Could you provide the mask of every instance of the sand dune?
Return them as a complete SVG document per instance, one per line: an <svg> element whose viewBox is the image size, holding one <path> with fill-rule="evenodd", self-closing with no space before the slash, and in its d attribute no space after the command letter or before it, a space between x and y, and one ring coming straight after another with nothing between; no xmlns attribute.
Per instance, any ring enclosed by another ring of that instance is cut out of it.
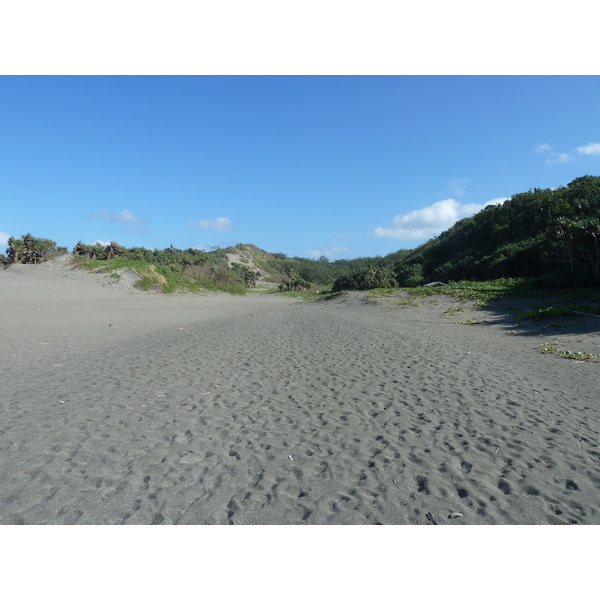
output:
<svg viewBox="0 0 600 600"><path fill-rule="evenodd" d="M304 303L276 296L173 296L137 292L129 285L112 285L99 276L73 270L64 262L0 270L2 372L0 378L0 524L429 524L427 512L440 524L600 524L600 409L597 396L599 363L572 361L539 353L539 343L561 336L564 343L599 345L598 319L582 317L559 330L521 328L499 309L483 311L468 307L457 316L449 299L411 307L390 299L374 303L361 294L349 294L330 302ZM459 324L475 317L479 325Z"/></svg>

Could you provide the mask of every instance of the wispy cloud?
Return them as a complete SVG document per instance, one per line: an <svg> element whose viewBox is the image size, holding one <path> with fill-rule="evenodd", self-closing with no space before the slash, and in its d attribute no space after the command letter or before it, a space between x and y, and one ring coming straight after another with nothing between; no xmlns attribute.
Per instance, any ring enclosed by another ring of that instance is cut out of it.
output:
<svg viewBox="0 0 600 600"><path fill-rule="evenodd" d="M469 183L470 179L464 179L453 178L446 180L448 190L453 196L460 197L464 196L466 192L465 188L467 183Z"/></svg>
<svg viewBox="0 0 600 600"><path fill-rule="evenodd" d="M7 246L8 244L8 239L12 236L8 233L4 232L0 232L0 246Z"/></svg>
<svg viewBox="0 0 600 600"><path fill-rule="evenodd" d="M550 144L545 143L537 145L534 153L546 156L545 164L557 164L566 163L574 161L574 155L579 156L587 155L588 156L600 156L600 143L594 142L589 143L589 144L575 148L572 153L555 152Z"/></svg>
<svg viewBox="0 0 600 600"><path fill-rule="evenodd" d="M555 152L550 144L545 143L537 145L535 149L535 153L541 155L546 156L545 164L558 164L563 163L572 162L573 159L571 154L567 153L563 153Z"/></svg>
<svg viewBox="0 0 600 600"><path fill-rule="evenodd" d="M209 246L205 244L197 244L193 246L192 245L192 249L201 250L207 252L210 250L210 246Z"/></svg>
<svg viewBox="0 0 600 600"><path fill-rule="evenodd" d="M395 216L391 227L378 227L367 234L373 238L390 238L400 240L407 240L428 239L448 229L459 220L465 217L471 216L490 205L503 203L508 198L497 198L482 204L471 203L463 204L451 198L434 203L430 206Z"/></svg>
<svg viewBox="0 0 600 600"><path fill-rule="evenodd" d="M345 253L351 251L351 248L340 246L319 246L315 249L309 250L306 251L306 255L311 258L319 258L324 255L327 258L335 258L340 254Z"/></svg>
<svg viewBox="0 0 600 600"><path fill-rule="evenodd" d="M551 157L549 157L546 161L547 164L558 164L563 163L572 162L573 159L571 154L567 153L552 153Z"/></svg>
<svg viewBox="0 0 600 600"><path fill-rule="evenodd" d="M188 226L198 229L202 230L225 231L233 229L233 226L229 218L225 217L220 217L211 220L189 221Z"/></svg>
<svg viewBox="0 0 600 600"><path fill-rule="evenodd" d="M578 147L576 150L579 154L590 155L595 155L600 156L600 143L590 143L585 146Z"/></svg>
<svg viewBox="0 0 600 600"><path fill-rule="evenodd" d="M117 213L113 213L105 211L88 213L88 217L105 219L111 222L127 224L147 224L149 220L135 216L129 209L125 209Z"/></svg>

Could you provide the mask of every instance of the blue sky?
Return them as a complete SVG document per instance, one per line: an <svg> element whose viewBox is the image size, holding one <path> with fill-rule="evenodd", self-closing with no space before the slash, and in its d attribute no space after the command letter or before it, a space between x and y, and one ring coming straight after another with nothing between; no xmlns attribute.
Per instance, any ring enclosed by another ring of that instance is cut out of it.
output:
<svg viewBox="0 0 600 600"><path fill-rule="evenodd" d="M600 176L600 76L411 76L0 76L0 251L5 249L7 236L29 234L52 239L71 250L77 242L115 241L125 246L200 248L246 243L291 256L342 258L383 255L402 248L413 248L488 204L532 188L554 188L585 174Z"/></svg>

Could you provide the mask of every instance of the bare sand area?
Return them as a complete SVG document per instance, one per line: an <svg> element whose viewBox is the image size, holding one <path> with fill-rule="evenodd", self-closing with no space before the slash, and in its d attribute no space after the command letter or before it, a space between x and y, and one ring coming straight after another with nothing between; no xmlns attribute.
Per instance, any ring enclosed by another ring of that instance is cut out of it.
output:
<svg viewBox="0 0 600 600"><path fill-rule="evenodd" d="M39 265L12 266L0 271L1 332L0 419L0 524L432 524L427 514L441 525L504 524L600 524L600 411L598 388L600 363L569 360L539 352L541 342L560 341L563 346L600 353L600 319L585 316L561 321L561 327L521 326L498 305L484 310L438 298L413 306L394 297L373 302L366 294L348 294L327 302L305 303L279 296L167 295L135 291L132 273L118 280L74 270L67 257Z"/></svg>

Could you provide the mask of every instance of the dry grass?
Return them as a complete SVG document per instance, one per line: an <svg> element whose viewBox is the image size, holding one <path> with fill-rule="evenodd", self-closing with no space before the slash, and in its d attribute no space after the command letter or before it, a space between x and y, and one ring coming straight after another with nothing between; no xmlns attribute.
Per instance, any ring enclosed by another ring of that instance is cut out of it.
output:
<svg viewBox="0 0 600 600"><path fill-rule="evenodd" d="M156 280L156 282L162 286L166 285L167 282L164 276L157 272L155 266L152 264L153 265L149 265L148 269L151 273L151 277Z"/></svg>

